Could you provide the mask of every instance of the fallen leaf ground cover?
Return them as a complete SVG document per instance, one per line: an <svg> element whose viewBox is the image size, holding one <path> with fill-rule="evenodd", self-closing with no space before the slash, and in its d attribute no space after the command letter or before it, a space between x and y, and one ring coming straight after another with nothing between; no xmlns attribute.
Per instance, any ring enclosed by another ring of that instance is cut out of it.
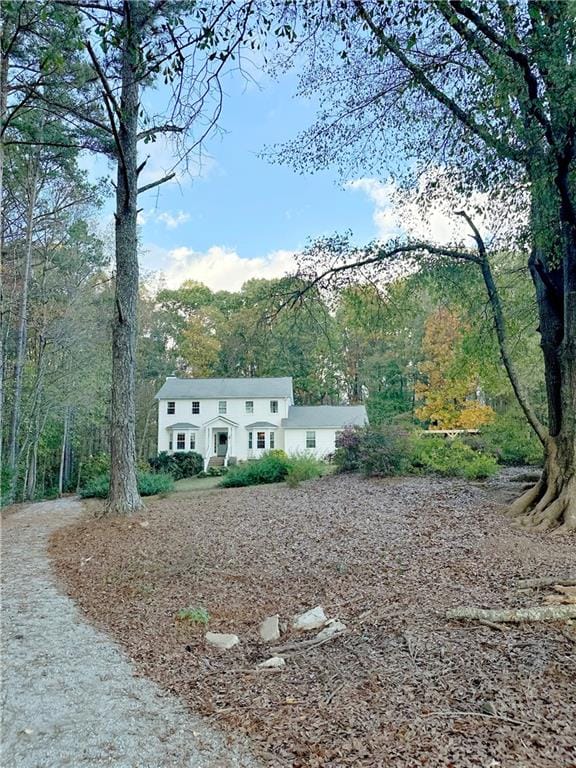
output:
<svg viewBox="0 0 576 768"><path fill-rule="evenodd" d="M426 766L504 768L566 768L576 765L576 651L574 625L562 623L510 626L501 631L487 626L446 621L445 611L454 606L515 607L542 604L543 592L517 590L517 578L572 575L576 568L575 539L516 530L502 514L504 491L458 481L427 478L366 480L353 476L337 476L309 482L294 490L282 485L210 491L149 501L146 513L130 519L87 520L58 531L51 540L52 560L66 587L90 618L124 644L139 670L181 697L189 706L227 728L248 733L261 760L277 766ZM255 670L270 654L259 640L258 625L265 617L278 613L286 627L281 643L300 639L290 628L290 617L319 604L348 625L348 633L325 644L288 657L284 670ZM205 646L205 629L239 634L241 643L227 652ZM178 611L192 606L205 608L209 614L208 626L177 620Z"/></svg>

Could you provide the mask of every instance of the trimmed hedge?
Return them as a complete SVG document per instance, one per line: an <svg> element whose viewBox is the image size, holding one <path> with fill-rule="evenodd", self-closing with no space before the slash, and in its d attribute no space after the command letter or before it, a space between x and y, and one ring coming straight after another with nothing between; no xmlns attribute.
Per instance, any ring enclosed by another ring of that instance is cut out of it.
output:
<svg viewBox="0 0 576 768"><path fill-rule="evenodd" d="M161 473L138 472L137 476L139 493L143 496L150 496L170 492L174 486L174 480L169 474ZM107 498L109 490L110 480L109 474L103 474L90 481L79 491L79 495L83 498Z"/></svg>

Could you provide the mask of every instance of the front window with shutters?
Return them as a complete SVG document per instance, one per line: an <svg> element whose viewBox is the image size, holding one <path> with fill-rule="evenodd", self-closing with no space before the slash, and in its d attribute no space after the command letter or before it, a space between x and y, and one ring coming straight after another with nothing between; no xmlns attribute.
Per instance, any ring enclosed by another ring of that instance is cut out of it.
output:
<svg viewBox="0 0 576 768"><path fill-rule="evenodd" d="M177 433L177 440L176 442L177 450L185 450L186 448L186 434L184 433Z"/></svg>

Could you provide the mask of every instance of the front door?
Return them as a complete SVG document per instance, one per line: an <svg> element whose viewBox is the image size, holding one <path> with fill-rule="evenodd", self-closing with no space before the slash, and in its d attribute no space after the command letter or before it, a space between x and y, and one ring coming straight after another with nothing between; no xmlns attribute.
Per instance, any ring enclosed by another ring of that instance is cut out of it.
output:
<svg viewBox="0 0 576 768"><path fill-rule="evenodd" d="M216 455L219 457L225 457L227 452L228 440L228 435L227 431L225 432L216 432Z"/></svg>

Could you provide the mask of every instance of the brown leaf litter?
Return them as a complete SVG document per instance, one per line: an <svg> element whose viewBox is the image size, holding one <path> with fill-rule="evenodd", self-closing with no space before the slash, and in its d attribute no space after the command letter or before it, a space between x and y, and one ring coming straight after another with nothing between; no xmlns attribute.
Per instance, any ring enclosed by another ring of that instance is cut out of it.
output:
<svg viewBox="0 0 576 768"><path fill-rule="evenodd" d="M445 610L462 605L521 608L542 603L542 594L531 589L517 590L517 579L575 573L575 539L516 530L503 515L500 492L459 481L425 478L366 480L349 475L308 482L293 490L281 485L176 495L148 502L148 510L136 518L90 520L61 529L52 539L51 554L59 575L87 615L124 645L139 670L182 698L190 707L228 728L249 734L259 757L270 765L301 767L337 766L563 768L576 765L576 652L574 624L558 623L513 626L497 632L488 624L449 622ZM280 671L255 668L272 655L257 634L261 620L278 613L283 627L282 644L307 638L291 629L291 616L318 605L347 624L347 633L288 657ZM226 652L205 645L205 630L240 635L240 644ZM209 626L176 620L178 610L201 606L209 612Z"/></svg>

